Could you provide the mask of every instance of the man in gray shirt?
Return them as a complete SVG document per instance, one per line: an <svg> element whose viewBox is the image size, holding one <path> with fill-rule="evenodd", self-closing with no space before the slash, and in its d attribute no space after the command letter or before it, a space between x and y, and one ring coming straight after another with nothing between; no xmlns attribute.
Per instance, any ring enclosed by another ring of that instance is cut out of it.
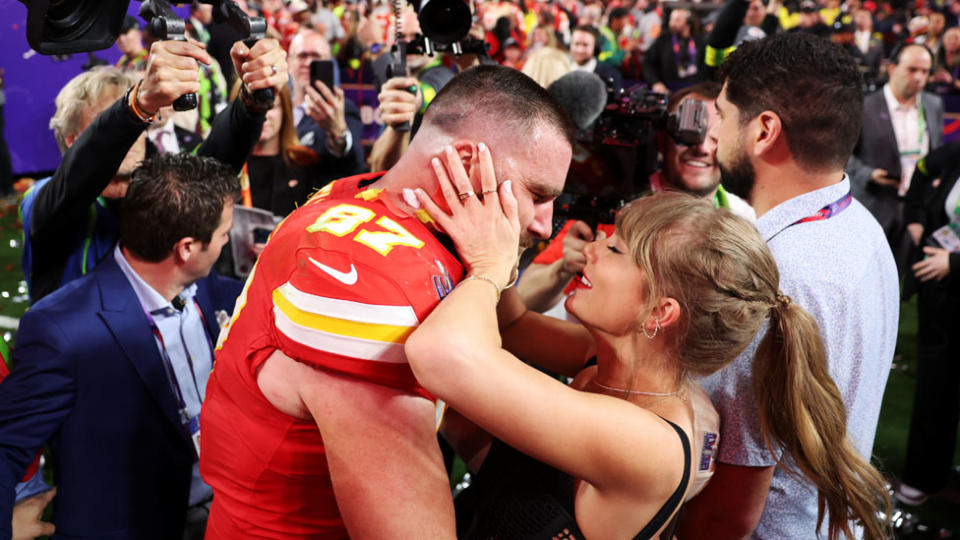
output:
<svg viewBox="0 0 960 540"><path fill-rule="evenodd" d="M780 269L782 291L816 318L824 340L831 375L842 394L847 413L847 432L857 450L869 458L897 335L898 315L898 282L894 261L881 227L866 208L852 197L844 166L856 142L861 126L862 96L858 71L853 59L839 47L819 38L801 34L782 34L742 45L720 68L724 87L716 103L720 118L709 135L718 139L718 160L725 189L749 200L758 215L756 226L767 241ZM776 463L792 466L791 456L770 453L765 443L754 398L751 368L762 333L731 365L702 381L721 416L718 466L710 485L685 508L679 537L815 538L817 533L817 492L811 483L793 476Z"/></svg>

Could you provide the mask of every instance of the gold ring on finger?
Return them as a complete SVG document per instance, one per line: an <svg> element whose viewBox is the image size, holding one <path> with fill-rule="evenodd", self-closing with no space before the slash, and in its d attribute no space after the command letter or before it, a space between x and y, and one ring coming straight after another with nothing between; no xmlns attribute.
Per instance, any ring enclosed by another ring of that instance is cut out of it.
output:
<svg viewBox="0 0 960 540"><path fill-rule="evenodd" d="M497 191L496 189L493 189L489 190L485 190L480 193L484 196L491 194L498 192Z"/></svg>

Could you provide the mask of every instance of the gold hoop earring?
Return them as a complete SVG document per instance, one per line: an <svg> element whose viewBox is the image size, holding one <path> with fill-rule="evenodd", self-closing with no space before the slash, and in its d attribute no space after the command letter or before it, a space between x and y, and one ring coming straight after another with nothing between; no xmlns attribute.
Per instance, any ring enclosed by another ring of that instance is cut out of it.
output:
<svg viewBox="0 0 960 540"><path fill-rule="evenodd" d="M658 335L661 330L661 327L658 318L655 318L655 329L651 335L645 326L642 327L642 331L645 337L652 340Z"/></svg>

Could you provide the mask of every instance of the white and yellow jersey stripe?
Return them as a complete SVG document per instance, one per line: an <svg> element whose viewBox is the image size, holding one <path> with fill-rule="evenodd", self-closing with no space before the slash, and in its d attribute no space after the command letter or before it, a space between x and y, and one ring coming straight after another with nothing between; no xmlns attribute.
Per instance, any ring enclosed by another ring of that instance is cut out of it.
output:
<svg viewBox="0 0 960 540"><path fill-rule="evenodd" d="M372 361L392 363L407 363L402 347L407 338L420 323L412 306L378 305L320 296L302 291L289 281L273 291L274 321L276 329L285 336L298 344L318 351Z"/></svg>

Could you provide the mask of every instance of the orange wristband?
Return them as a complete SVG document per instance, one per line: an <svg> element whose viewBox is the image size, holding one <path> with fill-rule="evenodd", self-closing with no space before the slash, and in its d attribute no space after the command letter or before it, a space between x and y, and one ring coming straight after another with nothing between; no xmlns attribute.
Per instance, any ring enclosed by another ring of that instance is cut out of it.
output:
<svg viewBox="0 0 960 540"><path fill-rule="evenodd" d="M127 97L128 105L132 113L141 121L148 124L152 123L155 115L146 115L138 106L136 97L142 81L138 81L130 90Z"/></svg>

